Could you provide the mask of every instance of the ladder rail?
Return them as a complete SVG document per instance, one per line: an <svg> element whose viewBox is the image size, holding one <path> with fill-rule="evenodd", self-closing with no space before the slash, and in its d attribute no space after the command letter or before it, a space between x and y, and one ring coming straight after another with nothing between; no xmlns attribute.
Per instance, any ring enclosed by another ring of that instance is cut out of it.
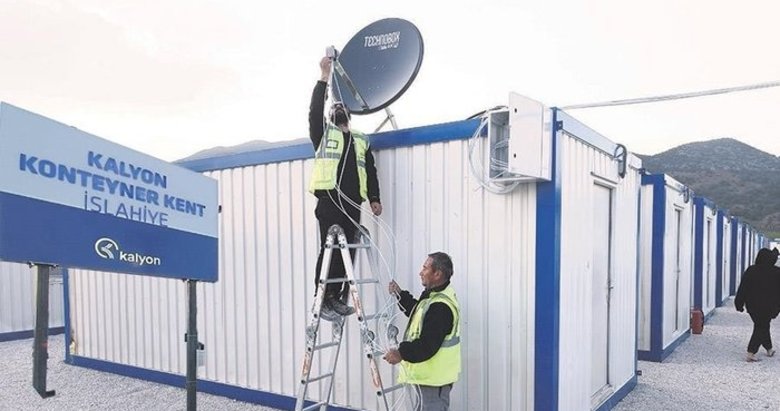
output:
<svg viewBox="0 0 780 411"><path fill-rule="evenodd" d="M378 262L367 229L361 225L357 230L356 243L350 245L342 228L337 225L329 227L324 248L320 277L309 323L306 332L306 351L304 355L304 363L299 384L295 411L310 411L318 408L322 411L326 411L332 397L338 360L347 319L341 315L333 322L333 339L329 342L323 342L320 333L321 313L326 286L335 283L349 283L348 291L355 309L355 315L360 328L360 337L364 355L368 361L372 384L378 400L385 410L391 410L387 395L401 386L399 385L388 388L384 387L376 358L381 352L377 351L374 332L369 328L369 321L391 317L386 313L382 312L366 316L358 285L380 284L380 280L374 277L355 278L355 268L360 258L360 249L365 250L368 265L372 275L377 276ZM335 347L330 359L329 372L310 379L312 365L317 352L330 347ZM332 254L337 251L341 253L345 274L344 278L328 278L329 270ZM318 382L325 385L324 397L321 401L305 406L309 383ZM349 250L356 250L354 261Z"/></svg>

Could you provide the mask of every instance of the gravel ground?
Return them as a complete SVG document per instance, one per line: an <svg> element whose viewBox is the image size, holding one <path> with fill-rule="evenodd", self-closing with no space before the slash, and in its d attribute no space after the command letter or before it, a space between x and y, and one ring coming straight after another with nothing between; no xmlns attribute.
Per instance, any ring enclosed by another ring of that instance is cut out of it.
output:
<svg viewBox="0 0 780 411"><path fill-rule="evenodd" d="M0 356L2 363L0 374L0 410L186 410L186 393L185 389L140 380L68 365L64 363L64 340L62 334L49 337L49 353L47 383L47 389L56 391L56 396L43 400L32 387L32 339L0 343ZM231 410L273 411L273 409L213 395L197 393L197 405L199 410Z"/></svg>
<svg viewBox="0 0 780 411"><path fill-rule="evenodd" d="M613 409L617 411L725 410L730 411L765 410L780 410L780 354L768 359L761 350L759 363L748 363L744 361L746 346L753 325L746 313L737 313L730 299L725 306L718 308L706 324L702 335L692 335L675 350L663 363L639 362L639 368L642 372L635 389ZM57 395L48 399L41 399L31 386L32 360L32 340L0 343L0 354L3 364L0 380L0 410L182 410L186 408L186 395L183 389L100 372L64 364L63 336L51 336L50 340L48 382L47 388L57 390ZM269 411L273 409L198 392L198 408L202 410L242 410ZM780 342L779 323L775 321L773 331L773 341Z"/></svg>
<svg viewBox="0 0 780 411"><path fill-rule="evenodd" d="M692 335L684 342L662 363L640 361L638 367L642 372L635 389L613 409L618 411L639 410L655 411L686 410L726 410L731 411L764 410L780 410L780 354L767 358L762 347L759 352L760 363L749 363L745 361L746 348L752 329L752 323L747 313L739 313L734 308L732 299L722 307L718 308L706 324L702 335ZM772 338L777 348L780 341L780 322L773 321Z"/></svg>

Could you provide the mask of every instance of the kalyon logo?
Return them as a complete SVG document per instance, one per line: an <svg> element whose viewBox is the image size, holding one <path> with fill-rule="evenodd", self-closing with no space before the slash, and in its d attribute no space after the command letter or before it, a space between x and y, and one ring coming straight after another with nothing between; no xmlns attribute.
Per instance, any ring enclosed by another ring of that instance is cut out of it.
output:
<svg viewBox="0 0 780 411"><path fill-rule="evenodd" d="M113 260L117 260L139 266L149 265L160 266L161 264L161 258L159 257L145 255L134 252L127 252L120 250L118 243L112 239L107 237L104 237L97 240L94 245L94 249L97 255L104 259Z"/></svg>
<svg viewBox="0 0 780 411"><path fill-rule="evenodd" d="M376 35L366 36L364 38L364 47L376 47L380 50L383 50L391 48L398 48L400 41L400 31L397 31L388 33Z"/></svg>

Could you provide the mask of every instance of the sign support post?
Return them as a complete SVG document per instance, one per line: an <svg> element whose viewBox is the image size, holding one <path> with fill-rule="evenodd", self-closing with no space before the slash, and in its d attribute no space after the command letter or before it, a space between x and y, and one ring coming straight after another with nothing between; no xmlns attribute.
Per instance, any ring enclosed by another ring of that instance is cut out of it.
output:
<svg viewBox="0 0 780 411"><path fill-rule="evenodd" d="M33 355L33 387L44 399L56 393L46 389L49 315L49 279L54 266L186 280L188 289L188 324L185 336L187 363L186 378L187 410L196 411L198 351L204 347L198 340L196 281L218 282L218 185L216 180L119 145L31 112L0 102L0 240L0 261L37 264L37 295ZM87 331L81 338L96 338Z"/></svg>
<svg viewBox="0 0 780 411"><path fill-rule="evenodd" d="M48 351L49 306L49 285L50 273L53 266L44 264L37 266L36 318L34 334L33 359L33 386L42 398L50 397L55 395L55 390L47 391L46 386Z"/></svg>
<svg viewBox="0 0 780 411"><path fill-rule="evenodd" d="M200 347L199 346L197 328L197 303L196 288L197 280L187 280L188 296L188 331L185 339L187 346L186 384L187 400L187 411L196 411L197 405L196 401L197 385L197 351Z"/></svg>

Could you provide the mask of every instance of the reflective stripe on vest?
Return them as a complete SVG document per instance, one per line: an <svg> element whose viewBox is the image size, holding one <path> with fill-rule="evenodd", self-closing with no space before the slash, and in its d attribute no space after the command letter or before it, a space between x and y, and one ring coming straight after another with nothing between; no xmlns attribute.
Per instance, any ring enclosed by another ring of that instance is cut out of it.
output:
<svg viewBox="0 0 780 411"><path fill-rule="evenodd" d="M320 144L316 152L309 191L313 193L317 190L330 190L335 189L338 177L338 165L344 150L344 137L342 132L337 128L329 126L327 131ZM368 200L367 189L366 153L369 147L369 142L365 135L356 131L351 131L356 159L359 183L360 194L362 199Z"/></svg>
<svg viewBox="0 0 780 411"><path fill-rule="evenodd" d="M412 341L420 337L425 315L432 303L445 303L453 313L453 329L445 338L441 346L434 356L426 361L419 363L410 363L402 360L402 371L399 376L399 382L404 383L432 386L441 386L453 383L457 381L461 366L461 360L459 326L459 307L453 287L449 286L440 292L432 292L429 297L418 304L412 314L404 336L404 341Z"/></svg>

